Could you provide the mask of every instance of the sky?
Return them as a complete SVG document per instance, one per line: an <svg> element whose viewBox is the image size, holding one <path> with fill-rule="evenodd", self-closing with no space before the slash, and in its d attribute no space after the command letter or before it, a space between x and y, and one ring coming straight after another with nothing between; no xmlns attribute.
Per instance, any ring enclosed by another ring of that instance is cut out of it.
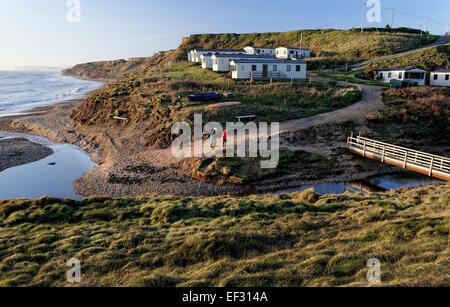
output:
<svg viewBox="0 0 450 307"><path fill-rule="evenodd" d="M22 66L39 66L68 67L80 63L101 60L110 60L133 57L150 56L156 52L176 48L184 37L196 33L242 33L324 28L346 29L360 26L363 0L289 0L279 1L257 0L238 0L216 1L192 0L0 0L0 70L7 70ZM390 22L393 7L399 10L394 19L394 27L403 26L419 28L425 24L425 16L432 18L427 26L431 33L441 34L445 33L446 23L450 23L450 0L381 0L381 22L369 22L365 20L366 26L383 27ZM71 2L80 2L79 14L69 14L69 17L80 16L80 22L69 22L68 13L74 12Z"/></svg>

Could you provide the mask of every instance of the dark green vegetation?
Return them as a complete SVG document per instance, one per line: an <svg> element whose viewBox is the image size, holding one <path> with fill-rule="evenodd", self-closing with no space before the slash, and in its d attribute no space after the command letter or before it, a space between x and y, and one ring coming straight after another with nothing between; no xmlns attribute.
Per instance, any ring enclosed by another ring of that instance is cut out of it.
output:
<svg viewBox="0 0 450 307"><path fill-rule="evenodd" d="M381 194L359 195L331 195L320 197L311 191L290 195L234 198L230 197L201 198L161 197L154 196L126 199L91 198L81 201L51 199L1 201L0 208L0 286L71 286L65 281L67 259L75 257L81 261L82 279L80 286L262 286L368 286L366 262L371 258L378 258L382 264L382 286L449 286L448 253L450 186L424 187Z"/></svg>
<svg viewBox="0 0 450 307"><path fill-rule="evenodd" d="M280 149L279 163L277 168L263 169L261 165L262 158L214 158L189 161L189 165L192 170L188 175L199 180L209 182L243 184L258 184L259 181L270 178L275 178L286 175L295 175L300 176L305 180L317 180L332 175L337 163L334 158L328 158L315 154L302 151L293 151Z"/></svg>
<svg viewBox="0 0 450 307"><path fill-rule="evenodd" d="M387 87L388 85L382 82L372 80L368 80L362 79L363 75L362 76L362 71L355 71L357 72L337 73L326 73L318 72L319 75L322 76L338 81L346 81L351 83L360 84L371 85L375 85Z"/></svg>
<svg viewBox="0 0 450 307"><path fill-rule="evenodd" d="M224 75L205 70L194 64L183 62L166 69L148 70L126 76L91 95L85 102L72 113L72 118L81 124L96 125L117 124L113 118L115 116L130 118L130 125L143 125L147 128L146 135L150 135L148 143L163 147L169 144L172 136L170 135L172 124L179 121L192 122L194 114L203 112L203 118L205 122L217 121L222 123L235 121L235 116L252 114L257 115L257 121L270 122L306 117L346 107L360 99L360 90L354 87L339 87L332 83L328 84L300 82L292 83L256 83L251 85L241 82L236 82ZM186 96L203 92L216 92L223 93L228 92L236 95L231 99L222 99L226 101L242 101L242 106L214 109L207 108L210 103L189 102Z"/></svg>
<svg viewBox="0 0 450 307"><path fill-rule="evenodd" d="M388 59L377 61L364 66L363 68L365 75L373 79L375 75L376 70L381 68L400 67L416 67L431 71L437 68L448 67L450 64L450 42L445 45L442 45L423 49L405 55L401 55Z"/></svg>
<svg viewBox="0 0 450 307"><path fill-rule="evenodd" d="M450 88L426 87L413 87L415 88L405 89L407 95L406 98L402 96L402 92L398 90L390 89L385 92L383 100L387 108L383 110L378 110L368 115L369 125L379 134L379 138L391 143L418 148L437 154L448 154L450 147L450 140L448 137L450 134Z"/></svg>

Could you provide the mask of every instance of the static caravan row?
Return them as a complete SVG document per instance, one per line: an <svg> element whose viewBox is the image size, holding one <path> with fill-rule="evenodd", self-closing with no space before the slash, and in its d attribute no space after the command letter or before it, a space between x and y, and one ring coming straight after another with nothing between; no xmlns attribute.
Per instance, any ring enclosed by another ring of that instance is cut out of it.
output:
<svg viewBox="0 0 450 307"><path fill-rule="evenodd" d="M307 67L306 62L302 60L291 60L269 59L260 59L255 58L251 59L240 59L232 60L231 63L232 78L238 80L246 80L251 79L255 80L262 79L281 79L286 80L291 79L298 80L302 80L306 79Z"/></svg>
<svg viewBox="0 0 450 307"><path fill-rule="evenodd" d="M188 60L191 62L197 63L201 63L201 56L204 55L211 53L212 54L246 54L246 51L242 49L237 49L239 50L233 49L194 49L188 52Z"/></svg>
<svg viewBox="0 0 450 307"><path fill-rule="evenodd" d="M229 72L230 70L230 64L232 60L239 59L275 59L275 57L271 56L262 56L247 54L217 54L212 56L212 70L216 72Z"/></svg>

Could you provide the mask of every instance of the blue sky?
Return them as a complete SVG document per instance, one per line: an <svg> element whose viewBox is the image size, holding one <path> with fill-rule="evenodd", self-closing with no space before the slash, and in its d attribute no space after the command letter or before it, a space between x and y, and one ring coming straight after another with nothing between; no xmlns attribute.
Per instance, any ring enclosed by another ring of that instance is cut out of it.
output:
<svg viewBox="0 0 450 307"><path fill-rule="evenodd" d="M253 0L229 0L225 1L185 0L79 0L81 4L81 23L67 23L67 0L0 0L0 69L11 69L18 66L69 66L86 61L105 60L142 56L149 56L158 51L176 48L183 37L193 33L217 33L232 32L237 33L312 29L327 25L327 28L348 28L360 26L362 0L285 0L281 5L279 1ZM450 23L450 0L381 0L382 9L382 21L378 23L365 23L369 26L383 26L390 22L391 11L387 8L394 7L407 14L397 14L394 26L405 26L418 28L425 23L425 18L419 16L429 16L434 20L445 23ZM429 29L432 33L443 34L446 26L430 20Z"/></svg>

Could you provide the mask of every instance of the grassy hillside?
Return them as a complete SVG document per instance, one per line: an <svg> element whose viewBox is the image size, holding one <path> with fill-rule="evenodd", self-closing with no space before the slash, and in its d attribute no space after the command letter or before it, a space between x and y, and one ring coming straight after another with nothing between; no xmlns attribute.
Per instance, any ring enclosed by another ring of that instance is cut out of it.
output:
<svg viewBox="0 0 450 307"><path fill-rule="evenodd" d="M404 91L408 94L407 98L402 97L402 92L392 89L386 91L383 98L386 108L369 114L368 118L370 127L374 129L379 134L378 138L384 139L385 141L401 145L419 148L432 153L448 155L450 151L450 140L446 136L450 135L450 88L424 87L416 87Z"/></svg>
<svg viewBox="0 0 450 307"><path fill-rule="evenodd" d="M314 69L339 66L347 63L352 64L367 59L413 49L437 40L437 36L429 35L420 36L420 31L405 28L393 29L378 29L370 28L361 34L357 29L347 30L303 30L303 47L312 49L315 58L308 59L310 69ZM205 34L193 35L183 39L181 45L175 50L160 52L151 57L126 60L109 61L81 64L65 71L64 74L82 77L112 79L117 79L125 74L152 68L166 68L174 63L187 60L187 51L196 48L242 48L249 45L256 45L277 47L282 46L289 46L300 47L300 31L285 32L238 34Z"/></svg>
<svg viewBox="0 0 450 307"><path fill-rule="evenodd" d="M308 30L284 32L266 33L236 34L210 34L192 35L180 46L182 50L186 52L191 49L196 48L242 48L249 45L274 47L285 46L290 46L299 47L301 43L301 32L303 32L303 47L311 49L315 56L320 57L366 58L371 58L384 55L394 54L399 52L413 49L436 40L437 36L427 35L422 37L414 31L406 31L406 29L395 29L391 30L381 29L369 29L362 33L357 29L349 30L339 30L328 29L324 30Z"/></svg>
<svg viewBox="0 0 450 307"><path fill-rule="evenodd" d="M382 265L381 286L449 286L448 259L450 185L444 186L431 186L380 194L360 195L330 195L319 197L311 191L290 195L234 198L230 197L200 198L162 197L152 196L133 199L116 199L92 198L81 201L50 199L0 201L0 286L69 286L65 280L67 260L74 257L81 261L82 277L81 286L295 286L369 286L366 279L368 258L378 258Z"/></svg>
<svg viewBox="0 0 450 307"><path fill-rule="evenodd" d="M364 70L367 76L374 77L375 75L375 71L380 68L395 67L418 67L427 70L433 70L436 68L448 67L450 64L450 43L445 45L432 47L420 50L406 55L402 55L388 59L375 62L367 65L363 67Z"/></svg>
<svg viewBox="0 0 450 307"><path fill-rule="evenodd" d="M360 90L353 87L339 87L334 84L306 83L258 83L251 85L234 81L226 75L218 74L186 62L174 64L167 69L147 70L125 76L116 82L97 91L72 113L72 118L77 122L84 125L113 125L117 124L113 117L118 116L130 118L129 126L141 124L147 128L148 143L163 146L170 144L171 137L170 133L172 124L179 121L192 122L194 113L203 113L204 121L235 122L235 116L253 114L257 115L257 121L270 122L310 116L344 107L359 100L360 96ZM243 105L235 107L218 109L207 109L208 103L188 102L187 95L213 91L221 93L229 92L235 95L232 101L241 101Z"/></svg>

